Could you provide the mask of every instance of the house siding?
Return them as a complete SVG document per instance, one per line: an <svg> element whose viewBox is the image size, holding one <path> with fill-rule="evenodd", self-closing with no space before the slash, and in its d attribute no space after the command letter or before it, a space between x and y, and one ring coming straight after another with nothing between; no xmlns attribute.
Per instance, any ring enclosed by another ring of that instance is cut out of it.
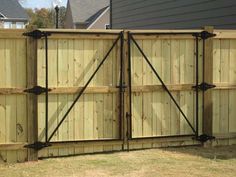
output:
<svg viewBox="0 0 236 177"><path fill-rule="evenodd" d="M24 27L25 29L28 24L28 21L23 20L19 19L20 20L14 19L15 20L9 19L0 19L0 28L4 28L4 22L11 22L12 24L11 30L12 29L16 29L16 23L19 22L23 22L24 23Z"/></svg>
<svg viewBox="0 0 236 177"><path fill-rule="evenodd" d="M4 22L2 21L0 21L0 28L3 28L4 26Z"/></svg>
<svg viewBox="0 0 236 177"><path fill-rule="evenodd" d="M228 29L236 29L236 0L229 0L225 1L221 0L160 0L112 0L111 18L112 24L113 29L155 29L172 29L195 28L200 28L204 26L214 26L215 28Z"/></svg>

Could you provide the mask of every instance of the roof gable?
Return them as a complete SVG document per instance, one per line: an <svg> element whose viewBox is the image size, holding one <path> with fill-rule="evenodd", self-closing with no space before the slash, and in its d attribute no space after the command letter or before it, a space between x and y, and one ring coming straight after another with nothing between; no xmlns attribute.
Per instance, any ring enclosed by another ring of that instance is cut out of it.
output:
<svg viewBox="0 0 236 177"><path fill-rule="evenodd" d="M69 0L69 4L71 9L73 22L76 23L82 23L87 21L93 17L91 16L96 16L96 14L102 11L105 7L109 6L109 0Z"/></svg>
<svg viewBox="0 0 236 177"><path fill-rule="evenodd" d="M23 8L19 3L17 0L0 0L0 13L5 16L3 17L9 18L26 19L28 19L28 16L26 12Z"/></svg>
<svg viewBox="0 0 236 177"><path fill-rule="evenodd" d="M88 25L89 26L97 19L110 7L108 6L105 7L101 9L93 15L86 20L86 22Z"/></svg>

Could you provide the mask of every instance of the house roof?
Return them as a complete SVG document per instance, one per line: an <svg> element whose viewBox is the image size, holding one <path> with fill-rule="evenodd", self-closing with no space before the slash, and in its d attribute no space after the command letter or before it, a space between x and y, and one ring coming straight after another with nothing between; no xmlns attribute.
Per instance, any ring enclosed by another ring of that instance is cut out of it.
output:
<svg viewBox="0 0 236 177"><path fill-rule="evenodd" d="M71 9L73 22L76 23L86 23L88 24L92 22L99 16L104 12L109 5L110 0L69 0L69 4Z"/></svg>
<svg viewBox="0 0 236 177"><path fill-rule="evenodd" d="M95 20L96 22L96 18L97 20L103 13L103 12L107 11L105 10L109 8L109 6L107 6L101 9L89 18L86 20L86 24L89 25L93 23Z"/></svg>
<svg viewBox="0 0 236 177"><path fill-rule="evenodd" d="M1 14L5 17L11 19L26 19L27 21L28 17L28 16L26 12L23 8L19 3L18 0L0 0L0 14Z"/></svg>

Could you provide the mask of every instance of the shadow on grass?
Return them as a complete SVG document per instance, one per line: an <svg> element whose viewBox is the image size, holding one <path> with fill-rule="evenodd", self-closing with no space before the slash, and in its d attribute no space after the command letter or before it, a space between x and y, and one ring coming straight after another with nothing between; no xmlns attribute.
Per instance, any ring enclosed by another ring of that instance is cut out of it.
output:
<svg viewBox="0 0 236 177"><path fill-rule="evenodd" d="M180 153L184 154L188 154L194 156L198 156L204 158L218 160L224 160L235 159L236 161L236 145L230 145L232 146L227 146L209 147L196 147L198 146L184 147L173 148L171 147L167 148L163 148L164 151Z"/></svg>

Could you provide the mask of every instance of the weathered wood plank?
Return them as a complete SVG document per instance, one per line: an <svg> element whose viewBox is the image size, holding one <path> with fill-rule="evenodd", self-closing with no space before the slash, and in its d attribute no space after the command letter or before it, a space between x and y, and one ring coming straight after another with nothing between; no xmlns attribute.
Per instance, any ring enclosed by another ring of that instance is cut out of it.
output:
<svg viewBox="0 0 236 177"><path fill-rule="evenodd" d="M169 40L162 40L162 59L163 57L162 66L162 78L166 85L171 83L171 72L170 74L171 69L171 65L170 61L171 61L171 41ZM165 92L163 93L162 94L163 111L162 118L162 135L170 135L171 128L170 125L170 107L171 101L169 95Z"/></svg>
<svg viewBox="0 0 236 177"><path fill-rule="evenodd" d="M27 97L27 119L28 119L27 123L27 127L28 139L27 141L30 145L38 140L38 120L37 101L37 96L32 94L28 94ZM27 86L28 88L32 88L33 86L37 85L37 41L32 38L28 38L27 41ZM28 151L28 160L30 161L34 161L38 159L38 152L34 150L30 149Z"/></svg>
<svg viewBox="0 0 236 177"><path fill-rule="evenodd" d="M221 70L220 66L221 56L221 51L220 47L221 47L219 39L215 39L213 43L213 59L214 57L213 64L213 82L221 83L220 82L220 76ZM220 128L219 130L220 124L220 91L218 90L214 90L212 94L213 94L213 101L213 132L214 134L219 133L220 133Z"/></svg>
<svg viewBox="0 0 236 177"><path fill-rule="evenodd" d="M104 134L104 138L114 138L112 137L113 129L113 98L112 94L105 94L104 97ZM113 66L112 59L112 53L110 53L110 54L107 59L108 60L104 63L103 72L103 84L107 86L108 85L112 85L113 83L113 74L112 70ZM104 45L103 52L104 55L108 52L113 43L112 41L104 41ZM105 146L104 149L104 151L110 151L112 150L112 146Z"/></svg>
<svg viewBox="0 0 236 177"><path fill-rule="evenodd" d="M139 93L136 93L132 94L132 133L133 137L142 137L143 135L143 129L142 125L143 113L142 102L143 100L142 93L139 92L141 91L136 91ZM138 50L136 46L132 43L131 53L132 55L131 60L132 70L131 68L132 74L132 91L134 87L139 87L143 85L143 76L142 78L143 68L142 61L143 59L141 54ZM142 46L142 41L137 41L137 42L141 48Z"/></svg>
<svg viewBox="0 0 236 177"><path fill-rule="evenodd" d="M171 69L171 83L174 84L179 84L180 82L180 45L180 41L178 40L171 40ZM170 134L172 135L176 135L180 133L180 113L173 101L171 100L170 112L171 116L170 125ZM180 93L178 92L172 92L173 97L174 97L178 104L179 102L180 104Z"/></svg>
<svg viewBox="0 0 236 177"><path fill-rule="evenodd" d="M93 123L94 110L93 106L94 96L93 94L88 94L84 95L84 139L90 140L93 139ZM95 61L94 56L95 53L93 49L93 40L85 40L84 43L84 82L86 83L89 79L92 74L94 69L94 65ZM84 150L84 152L88 153L89 152L93 152L93 147L86 147ZM89 85L94 87L94 83L93 79Z"/></svg>
<svg viewBox="0 0 236 177"><path fill-rule="evenodd" d="M0 123L1 121L0 128L0 143L6 143L6 132L7 134L6 125L6 96L4 95L0 95ZM4 87L6 84L6 66L5 49L5 40L1 39L0 42L0 76L1 74L0 81L0 87ZM0 151L0 157L1 155L0 162L7 162L6 151Z"/></svg>
<svg viewBox="0 0 236 177"><path fill-rule="evenodd" d="M152 96L153 104L152 108L153 110L153 119L152 123L153 128L152 135L154 136L161 135L161 126L162 112L163 106L161 102L161 94L163 93L156 90L154 91L153 92L153 98ZM162 55L161 44L162 46L161 40L153 40L152 43L152 60L153 66L156 70L159 75L163 74L162 73L162 59L161 55ZM160 82L153 74L152 81L152 87L155 87L155 84L160 84ZM162 89L162 86L161 87Z"/></svg>
<svg viewBox="0 0 236 177"><path fill-rule="evenodd" d="M58 40L58 86L64 87L62 86L68 86L68 73L69 69L68 64L68 53L69 55L68 46L69 41L65 39L62 39ZM65 95L58 95L58 105L60 105L58 111L58 122L61 120L67 111L69 106L68 103L68 96L67 94ZM68 133L69 124L68 115L67 117L61 125L58 131L59 135L59 140L64 141L62 140L67 141L69 138L69 131ZM68 148L62 148L64 149L59 149L59 155L68 155L69 153Z"/></svg>
<svg viewBox="0 0 236 177"><path fill-rule="evenodd" d="M16 53L16 44L14 39L7 39L6 42L5 52L6 66L12 66L11 68L7 69L6 70L6 86L16 86L17 82L17 72L16 58L17 54ZM16 125L17 117L16 110L17 112L16 101L16 97L15 95L11 95L6 97L6 142L15 142L17 141L16 136ZM17 151L7 151L7 162L11 163L12 162L16 162L17 160Z"/></svg>
<svg viewBox="0 0 236 177"><path fill-rule="evenodd" d="M236 104L236 91L234 90L229 90L229 133L233 133L236 132L236 110L234 107ZM236 83L236 40L230 40L230 46L229 71L229 83L234 84ZM236 144L236 140L229 140L229 144Z"/></svg>
<svg viewBox="0 0 236 177"><path fill-rule="evenodd" d="M57 71L58 73L57 67L59 67L55 63L59 62L57 61L58 57L58 41L56 40L50 40L52 39L48 40L48 59L49 57L48 64L48 81L49 87L56 87L58 83L58 78ZM48 101L49 99L48 108L49 106L48 113L48 135L49 137L56 127L58 123L58 95L49 95ZM56 149L49 149L48 152L49 156L57 156L58 154L58 149L54 148ZM56 141L59 139L59 135L57 131L53 137L52 136L52 141Z"/></svg>
<svg viewBox="0 0 236 177"><path fill-rule="evenodd" d="M228 90L224 90L220 92L220 126L219 128L221 133L228 133L229 129L229 110L228 112L229 104L229 92ZM230 49L230 41L228 40L221 40L221 50L220 67L221 71L220 76L221 82L229 82L229 65ZM227 145L228 143L228 139L221 143Z"/></svg>

